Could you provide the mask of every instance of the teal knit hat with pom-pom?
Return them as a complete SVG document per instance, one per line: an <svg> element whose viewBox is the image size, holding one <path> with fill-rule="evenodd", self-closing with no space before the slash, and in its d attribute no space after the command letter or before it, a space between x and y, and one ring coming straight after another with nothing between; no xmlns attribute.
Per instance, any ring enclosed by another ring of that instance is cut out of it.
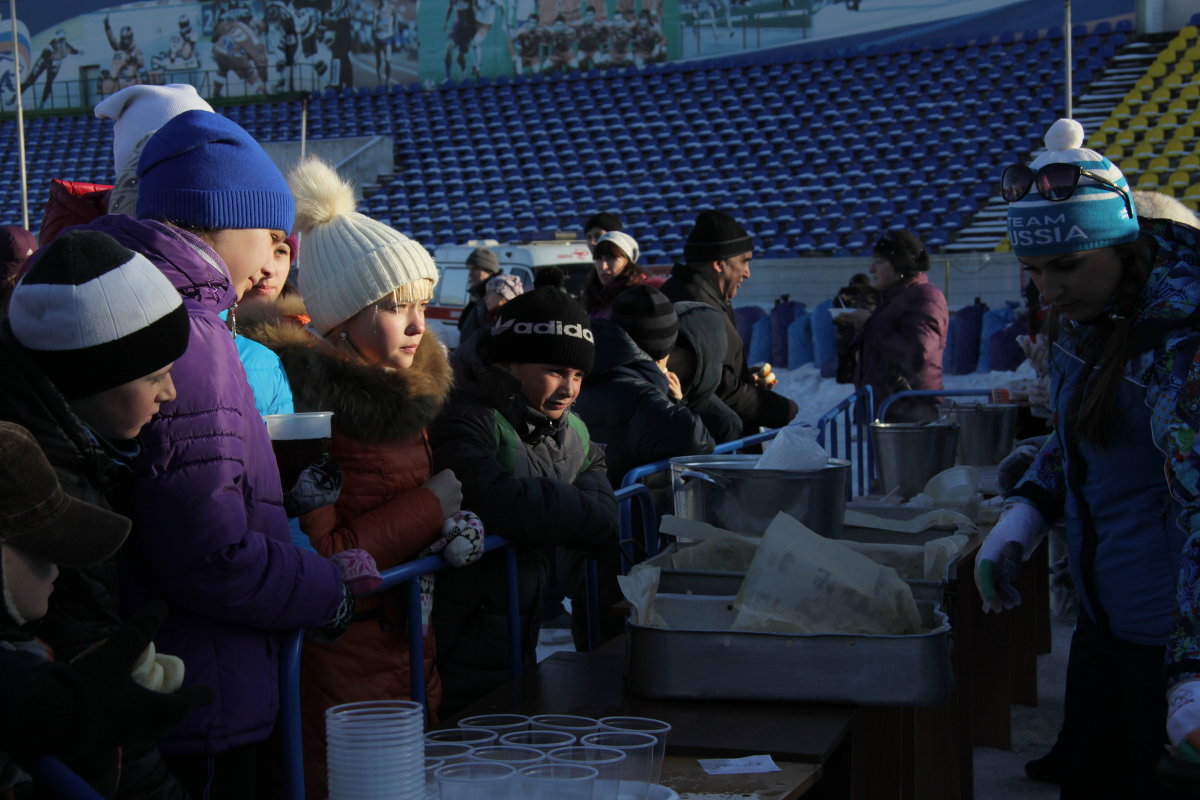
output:
<svg viewBox="0 0 1200 800"><path fill-rule="evenodd" d="M1028 166L1035 172L1046 164L1072 163L1107 180L1121 191L1097 182L1086 175L1081 175L1072 195L1063 201L1046 200L1034 187L1023 197L1009 204L1007 218L1008 234L1013 252L1019 256L1047 256L1097 249L1135 240L1140 232L1130 188L1122 173L1108 158L1097 152L1083 147L1084 131L1079 123L1070 119L1058 119L1045 134L1046 150Z"/></svg>

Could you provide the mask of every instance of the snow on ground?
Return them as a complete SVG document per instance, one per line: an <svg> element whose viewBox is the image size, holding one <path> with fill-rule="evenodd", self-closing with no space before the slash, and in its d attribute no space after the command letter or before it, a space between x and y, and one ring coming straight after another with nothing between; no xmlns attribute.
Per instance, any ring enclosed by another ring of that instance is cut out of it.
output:
<svg viewBox="0 0 1200 800"><path fill-rule="evenodd" d="M800 408L795 422L815 424L823 414L833 408L855 390L851 384L838 384L834 378L821 378L817 366L809 364L795 369L785 370L774 370L779 380L775 390L794 400ZM1006 386L1011 381L1035 377L1032 369L1026 361L1015 371L980 372L962 375L945 375L943 381L945 389L989 388Z"/></svg>

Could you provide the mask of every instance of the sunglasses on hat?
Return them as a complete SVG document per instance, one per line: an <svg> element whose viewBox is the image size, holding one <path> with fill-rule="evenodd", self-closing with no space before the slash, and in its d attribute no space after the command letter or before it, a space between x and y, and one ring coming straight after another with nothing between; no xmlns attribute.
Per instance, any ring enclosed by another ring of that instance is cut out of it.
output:
<svg viewBox="0 0 1200 800"><path fill-rule="evenodd" d="M1043 198L1050 201L1065 201L1073 195L1081 177L1087 177L1099 185L1119 193L1125 202L1127 213L1132 219L1133 211L1128 192L1103 176L1072 163L1057 162L1044 165L1036 173L1027 165L1017 164L1007 167L1002 175L1001 184L1001 196L1009 203L1022 199L1034 186Z"/></svg>

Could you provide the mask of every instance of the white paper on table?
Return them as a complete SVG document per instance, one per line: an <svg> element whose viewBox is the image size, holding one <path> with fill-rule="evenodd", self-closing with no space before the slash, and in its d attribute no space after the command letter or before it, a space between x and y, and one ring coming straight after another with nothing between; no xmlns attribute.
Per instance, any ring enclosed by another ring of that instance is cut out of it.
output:
<svg viewBox="0 0 1200 800"><path fill-rule="evenodd" d="M661 572L660 568L639 564L632 567L628 575L617 575L618 584L625 598L632 605L632 622L653 627L668 628L666 622L654 608L654 600L657 590Z"/></svg>
<svg viewBox="0 0 1200 800"><path fill-rule="evenodd" d="M717 759L699 759L698 763L705 772L710 775L746 774L782 771L769 754L739 758Z"/></svg>
<svg viewBox="0 0 1200 800"><path fill-rule="evenodd" d="M847 509L845 513L844 524L851 527L861 527L907 533L918 533L932 527L944 527L955 528L974 525L971 519L961 513L946 509L935 509L906 520L888 518L853 509Z"/></svg>

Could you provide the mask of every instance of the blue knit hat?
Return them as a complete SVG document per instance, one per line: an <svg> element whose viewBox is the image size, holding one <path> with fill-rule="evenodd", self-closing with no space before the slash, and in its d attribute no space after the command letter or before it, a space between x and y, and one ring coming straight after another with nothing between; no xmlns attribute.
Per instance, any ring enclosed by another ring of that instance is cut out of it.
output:
<svg viewBox="0 0 1200 800"><path fill-rule="evenodd" d="M1108 159L1095 151L1083 148L1084 132L1080 123L1070 119L1059 119L1050 127L1044 139L1047 149L1029 165L1033 172L1049 163L1073 163L1104 178L1124 191L1125 196L1109 187L1097 183L1085 175L1080 177L1073 194L1064 201L1050 201L1042 197L1034 186L1025 196L1009 205L1007 219L1009 238L1013 252L1019 256L1048 256L1097 249L1135 240L1139 235L1139 227L1130 187L1119 169Z"/></svg>
<svg viewBox="0 0 1200 800"><path fill-rule="evenodd" d="M295 205L286 180L256 140L237 124L218 114L195 109L178 115L162 126L145 144L138 165L139 186L136 213L139 218L166 220L211 229L266 229L290 232L293 224Z"/></svg>

